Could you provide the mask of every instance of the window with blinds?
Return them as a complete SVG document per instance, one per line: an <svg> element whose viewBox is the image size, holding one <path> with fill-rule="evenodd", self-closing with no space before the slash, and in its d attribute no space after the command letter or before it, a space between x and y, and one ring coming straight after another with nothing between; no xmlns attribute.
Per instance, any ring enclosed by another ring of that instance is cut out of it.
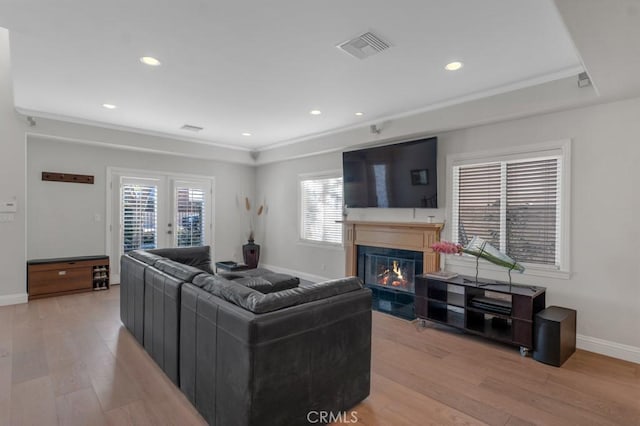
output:
<svg viewBox="0 0 640 426"><path fill-rule="evenodd" d="M342 243L342 225L336 222L342 219L343 194L343 182L341 177L325 177L323 178L306 178L300 181L301 189L302 218L301 223L301 239L310 241L334 243L338 244Z"/></svg>
<svg viewBox="0 0 640 426"><path fill-rule="evenodd" d="M202 188L192 187L176 186L175 192L176 208L175 230L176 234L176 246L180 247L203 246L205 241L205 192Z"/></svg>
<svg viewBox="0 0 640 426"><path fill-rule="evenodd" d="M560 189L561 161L560 157L540 158L454 166L453 171L453 221L457 242L464 245L474 236L480 236L519 262L554 266L559 268L560 248Z"/></svg>
<svg viewBox="0 0 640 426"><path fill-rule="evenodd" d="M157 230L157 186L153 185L123 183L121 188L122 204L122 237L124 252L140 249L149 249L156 248L158 235Z"/></svg>
<svg viewBox="0 0 640 426"><path fill-rule="evenodd" d="M478 236L484 239L496 247L500 247L501 209L501 190L502 186L501 177L501 165L496 163L467 166L458 168L454 178L454 188L457 188L457 201L454 210L458 224L458 242L465 246L473 236Z"/></svg>

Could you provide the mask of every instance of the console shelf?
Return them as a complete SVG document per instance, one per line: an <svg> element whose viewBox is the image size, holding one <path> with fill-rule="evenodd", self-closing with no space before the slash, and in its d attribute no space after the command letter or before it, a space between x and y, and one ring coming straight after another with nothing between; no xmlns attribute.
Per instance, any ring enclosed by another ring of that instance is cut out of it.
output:
<svg viewBox="0 0 640 426"><path fill-rule="evenodd" d="M536 313L544 309L546 288L537 286L508 285L509 283L494 281L486 281L478 284L473 277L459 276L449 279L435 279L420 274L415 281L415 310L418 318L443 324L494 340L519 346L522 355L533 349L533 320Z"/></svg>

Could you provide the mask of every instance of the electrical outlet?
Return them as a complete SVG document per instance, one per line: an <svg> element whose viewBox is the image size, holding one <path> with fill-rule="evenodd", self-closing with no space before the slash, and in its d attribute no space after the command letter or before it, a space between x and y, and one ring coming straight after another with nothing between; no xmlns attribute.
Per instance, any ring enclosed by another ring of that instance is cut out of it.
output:
<svg viewBox="0 0 640 426"><path fill-rule="evenodd" d="M0 215L0 222L11 222L15 220L15 216L12 214L3 213L1 214Z"/></svg>

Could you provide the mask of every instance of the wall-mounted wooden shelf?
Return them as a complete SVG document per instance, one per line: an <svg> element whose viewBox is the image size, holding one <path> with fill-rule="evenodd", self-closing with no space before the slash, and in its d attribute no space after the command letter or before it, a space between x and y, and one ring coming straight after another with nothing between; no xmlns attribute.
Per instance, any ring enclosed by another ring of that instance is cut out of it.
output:
<svg viewBox="0 0 640 426"><path fill-rule="evenodd" d="M42 181L51 181L64 182L75 183L94 184L94 175L85 175L64 173L52 172L48 172L42 171Z"/></svg>

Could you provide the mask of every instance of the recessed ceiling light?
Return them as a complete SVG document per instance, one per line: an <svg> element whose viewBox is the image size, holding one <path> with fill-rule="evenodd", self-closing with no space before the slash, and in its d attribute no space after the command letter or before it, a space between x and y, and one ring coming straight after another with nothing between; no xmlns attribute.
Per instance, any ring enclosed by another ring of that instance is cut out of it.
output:
<svg viewBox="0 0 640 426"><path fill-rule="evenodd" d="M104 107L104 108L112 110L117 108L117 106L112 104L105 103L101 105Z"/></svg>
<svg viewBox="0 0 640 426"><path fill-rule="evenodd" d="M454 71L458 70L463 67L463 63L458 61L448 63L445 67L445 69L449 71Z"/></svg>
<svg viewBox="0 0 640 426"><path fill-rule="evenodd" d="M320 115L323 113L319 110L311 110L310 113L312 115Z"/></svg>
<svg viewBox="0 0 640 426"><path fill-rule="evenodd" d="M251 136L252 136L252 134L248 132L244 132L240 135L244 136L248 136L246 137Z"/></svg>
<svg viewBox="0 0 640 426"><path fill-rule="evenodd" d="M356 112L355 115L358 116L362 116L365 114L362 112Z"/></svg>
<svg viewBox="0 0 640 426"><path fill-rule="evenodd" d="M153 57L149 56L144 56L140 58L140 62L141 62L146 65L153 66L160 66L161 64L161 62L157 59Z"/></svg>

